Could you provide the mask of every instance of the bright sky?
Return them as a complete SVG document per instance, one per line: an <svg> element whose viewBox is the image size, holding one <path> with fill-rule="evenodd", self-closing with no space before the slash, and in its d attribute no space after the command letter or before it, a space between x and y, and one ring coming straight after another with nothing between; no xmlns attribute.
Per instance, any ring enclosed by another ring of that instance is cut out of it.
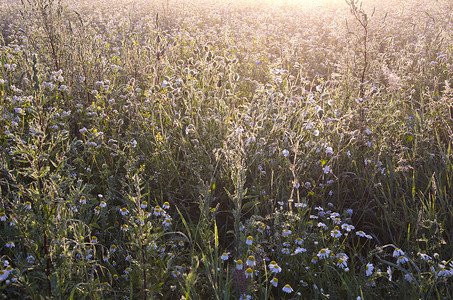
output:
<svg viewBox="0 0 453 300"><path fill-rule="evenodd" d="M320 4L339 3L341 2L344 3L346 2L343 0L262 0L260 1L266 2L282 4L306 4L311 5L316 4L314 5Z"/></svg>

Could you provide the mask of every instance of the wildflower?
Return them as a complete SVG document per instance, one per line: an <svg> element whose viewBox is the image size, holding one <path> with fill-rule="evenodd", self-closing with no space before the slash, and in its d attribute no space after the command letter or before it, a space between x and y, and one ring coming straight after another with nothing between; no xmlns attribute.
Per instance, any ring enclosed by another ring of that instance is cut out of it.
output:
<svg viewBox="0 0 453 300"><path fill-rule="evenodd" d="M126 207L124 207L120 209L120 214L124 216L128 214L129 212Z"/></svg>
<svg viewBox="0 0 453 300"><path fill-rule="evenodd" d="M365 237L367 235L362 231L357 231L356 234L357 235L361 237Z"/></svg>
<svg viewBox="0 0 453 300"><path fill-rule="evenodd" d="M0 282L4 281L6 278L7 280L7 278L9 274L4 270L0 270Z"/></svg>
<svg viewBox="0 0 453 300"><path fill-rule="evenodd" d="M288 284L287 284L282 288L283 292L288 293L294 292L293 291L292 287Z"/></svg>
<svg viewBox="0 0 453 300"><path fill-rule="evenodd" d="M307 207L307 204L305 203L296 203L293 205L297 208L302 208Z"/></svg>
<svg viewBox="0 0 453 300"><path fill-rule="evenodd" d="M294 253L294 255L298 255L296 254L301 253L307 252L307 249L306 248L298 247L297 247Z"/></svg>
<svg viewBox="0 0 453 300"><path fill-rule="evenodd" d="M328 257L331 251L327 248L322 248L324 249L321 249L317 255L319 258L323 259Z"/></svg>
<svg viewBox="0 0 453 300"><path fill-rule="evenodd" d="M451 274L452 273L448 270L447 269L445 266L446 265L439 265L440 269L439 273L436 275L441 276L450 276Z"/></svg>
<svg viewBox="0 0 453 300"><path fill-rule="evenodd" d="M251 244L252 246L253 241L253 237L252 236L248 236L246 240L246 244L250 246Z"/></svg>
<svg viewBox="0 0 453 300"><path fill-rule="evenodd" d="M247 268L245 272L246 279L247 278L252 277L253 275L253 270L251 268Z"/></svg>
<svg viewBox="0 0 453 300"><path fill-rule="evenodd" d="M280 271L282 270L275 261L271 261L270 265L269 263L269 270L270 268L271 272L276 273L282 272Z"/></svg>
<svg viewBox="0 0 453 300"><path fill-rule="evenodd" d="M155 216L159 216L161 215L163 211L160 206L156 206L154 209L153 215L154 214Z"/></svg>
<svg viewBox="0 0 453 300"><path fill-rule="evenodd" d="M171 272L171 274L173 277L177 277L181 274L180 271L174 270Z"/></svg>
<svg viewBox="0 0 453 300"><path fill-rule="evenodd" d="M405 279L409 282L410 282L414 281L414 277L410 274L405 274Z"/></svg>
<svg viewBox="0 0 453 300"><path fill-rule="evenodd" d="M407 262L408 260L408 258L402 255L400 256L399 256L397 260L397 264L403 264Z"/></svg>
<svg viewBox="0 0 453 300"><path fill-rule="evenodd" d="M255 266L256 263L255 258L255 257L251 255L252 256L249 256L246 262L247 265L251 267Z"/></svg>
<svg viewBox="0 0 453 300"><path fill-rule="evenodd" d="M230 253L225 252L221 255L221 259L224 261L228 260L229 256Z"/></svg>
<svg viewBox="0 0 453 300"><path fill-rule="evenodd" d="M155 241L152 241L149 246L150 248L157 249L157 243L156 245Z"/></svg>
<svg viewBox="0 0 453 300"><path fill-rule="evenodd" d="M290 254L290 250L287 248L283 248L282 251L283 254Z"/></svg>
<svg viewBox="0 0 453 300"><path fill-rule="evenodd" d="M330 298L330 294L327 294L323 292L325 291L321 288L320 290L322 295L326 298Z"/></svg>
<svg viewBox="0 0 453 300"><path fill-rule="evenodd" d="M333 155L334 154L333 149L332 147L326 147L326 155Z"/></svg>
<svg viewBox="0 0 453 300"><path fill-rule="evenodd" d="M373 272L374 268L373 264L369 263L368 263L365 268L366 274L366 276L371 276Z"/></svg>
<svg viewBox="0 0 453 300"><path fill-rule="evenodd" d="M341 259L345 261L348 261L349 258L348 255L347 255L344 253L338 253L336 256L336 258Z"/></svg>
<svg viewBox="0 0 453 300"><path fill-rule="evenodd" d="M15 245L12 241L10 241L6 243L6 247L8 248L12 248L16 246Z"/></svg>
<svg viewBox="0 0 453 300"><path fill-rule="evenodd" d="M406 254L399 248L395 248L395 250L393 252L393 257L397 258L398 257L403 256Z"/></svg>
<svg viewBox="0 0 453 300"><path fill-rule="evenodd" d="M302 245L303 241L303 239L299 237L298 237L295 242L297 245Z"/></svg>
<svg viewBox="0 0 453 300"><path fill-rule="evenodd" d="M325 166L323 169L323 171L326 175L327 174L330 172L330 167L329 166Z"/></svg>
<svg viewBox="0 0 453 300"><path fill-rule="evenodd" d="M241 300L250 300L251 298L251 296L250 295L242 294L240 298L238 299Z"/></svg>
<svg viewBox="0 0 453 300"><path fill-rule="evenodd" d="M101 207L100 209L100 206L96 206L94 209L94 213L97 215L99 215Z"/></svg>
<svg viewBox="0 0 453 300"><path fill-rule="evenodd" d="M303 287L307 287L308 285L308 283L306 281L302 280L300 282Z"/></svg>
<svg viewBox="0 0 453 300"><path fill-rule="evenodd" d="M293 232L292 231L287 229L283 229L282 235L283 235L284 237L289 235Z"/></svg>
<svg viewBox="0 0 453 300"><path fill-rule="evenodd" d="M91 242L93 243L97 243L98 240L96 236L94 236L91 238Z"/></svg>
<svg viewBox="0 0 453 300"><path fill-rule="evenodd" d="M327 225L321 222L319 222L317 226L320 228L325 229L329 228L327 226Z"/></svg>
<svg viewBox="0 0 453 300"><path fill-rule="evenodd" d="M442 266L441 270L438 273L439 278L441 276L450 276L451 274L451 272L444 267L446 266Z"/></svg>
<svg viewBox="0 0 453 300"><path fill-rule="evenodd" d="M270 282L274 287L277 287L278 283L278 279L275 277L271 279Z"/></svg>
<svg viewBox="0 0 453 300"><path fill-rule="evenodd" d="M423 253L418 253L418 254L422 260L427 261L433 260L431 259L433 258L428 255Z"/></svg>
<svg viewBox="0 0 453 300"><path fill-rule="evenodd" d="M106 202L105 201L101 201L99 205L101 209L102 208L105 208L106 206Z"/></svg>
<svg viewBox="0 0 453 300"><path fill-rule="evenodd" d="M29 201L28 200L25 204L24 208L26 209L24 210L30 210L31 208L31 202Z"/></svg>
<svg viewBox="0 0 453 300"><path fill-rule="evenodd" d="M126 224L122 225L121 231L122 230L123 232L127 232L129 229L129 228L127 224Z"/></svg>
<svg viewBox="0 0 453 300"><path fill-rule="evenodd" d="M389 281L392 281L392 270L390 266L388 266L387 269L387 273L389 277Z"/></svg>
<svg viewBox="0 0 453 300"><path fill-rule="evenodd" d="M315 264L317 263L319 259L318 260L318 256L317 258L316 256L312 258L311 262Z"/></svg>
<svg viewBox="0 0 453 300"><path fill-rule="evenodd" d="M285 148L282 152L283 156L286 157L289 155L289 151L286 149Z"/></svg>
<svg viewBox="0 0 453 300"><path fill-rule="evenodd" d="M86 197L82 195L80 198L80 203L82 204L86 204Z"/></svg>
<svg viewBox="0 0 453 300"><path fill-rule="evenodd" d="M147 201L143 201L140 206L142 209L146 209L147 207Z"/></svg>
<svg viewBox="0 0 453 300"><path fill-rule="evenodd" d="M77 207L75 205L71 205L71 207L70 208L73 213L77 213L78 211Z"/></svg>
<svg viewBox="0 0 453 300"><path fill-rule="evenodd" d="M109 249L111 253L114 253L116 251L117 247L115 244L113 244L109 247L111 248Z"/></svg>
<svg viewBox="0 0 453 300"><path fill-rule="evenodd" d="M3 212L1 212L0 215L0 220L2 221L6 221L7 219L7 217L5 213Z"/></svg>
<svg viewBox="0 0 453 300"><path fill-rule="evenodd" d="M35 258L31 255L29 255L28 257L27 255L26 261L31 264L33 264L35 262Z"/></svg>
<svg viewBox="0 0 453 300"><path fill-rule="evenodd" d="M165 218L162 224L166 227L169 227L172 223L171 224L171 219L169 218Z"/></svg>
<svg viewBox="0 0 453 300"><path fill-rule="evenodd" d="M298 189L299 189L300 185L300 183L299 182L295 182L293 185L293 188Z"/></svg>
<svg viewBox="0 0 453 300"><path fill-rule="evenodd" d="M347 266L347 262L342 258L340 258L337 263L337 266L342 269L345 269Z"/></svg>
<svg viewBox="0 0 453 300"><path fill-rule="evenodd" d="M331 231L331 236L335 238L339 238L342 234L338 229L337 225L334 230Z"/></svg>
<svg viewBox="0 0 453 300"><path fill-rule="evenodd" d="M238 270L242 270L243 268L243 264L242 259L241 261L240 259L236 261L236 269Z"/></svg>
<svg viewBox="0 0 453 300"><path fill-rule="evenodd" d="M179 246L183 247L184 245L184 241L180 240L178 243Z"/></svg>
<svg viewBox="0 0 453 300"><path fill-rule="evenodd" d="M342 229L347 231L348 232L352 231L352 230L356 228L352 225L350 225L345 223L341 225L341 227Z"/></svg>
<svg viewBox="0 0 453 300"><path fill-rule="evenodd" d="M163 207L162 205L163 209L169 209L170 207L170 206L169 202L164 202Z"/></svg>

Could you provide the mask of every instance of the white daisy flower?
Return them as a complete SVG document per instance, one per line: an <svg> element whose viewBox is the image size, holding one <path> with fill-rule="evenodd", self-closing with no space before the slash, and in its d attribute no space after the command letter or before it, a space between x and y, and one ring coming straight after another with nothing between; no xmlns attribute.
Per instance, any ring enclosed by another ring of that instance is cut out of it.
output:
<svg viewBox="0 0 453 300"><path fill-rule="evenodd" d="M402 255L400 256L399 256L397 260L397 264L403 264L407 262L408 260L408 258Z"/></svg>
<svg viewBox="0 0 453 300"><path fill-rule="evenodd" d="M247 268L249 269L246 269L245 274L246 278L252 277L253 275L253 270L251 268Z"/></svg>
<svg viewBox="0 0 453 300"><path fill-rule="evenodd" d="M371 276L373 272L374 268L373 264L369 263L368 263L365 268L366 274L366 276Z"/></svg>
<svg viewBox="0 0 453 300"><path fill-rule="evenodd" d="M229 254L231 253L227 252L225 252L221 255L221 259L224 261L228 260L229 258Z"/></svg>
<svg viewBox="0 0 453 300"><path fill-rule="evenodd" d="M293 291L292 287L288 284L287 284L282 288L283 292L288 293L294 292Z"/></svg>
<svg viewBox="0 0 453 300"><path fill-rule="evenodd" d="M397 258L401 256L403 256L406 254L399 248L395 248L395 250L393 252L393 257Z"/></svg>
<svg viewBox="0 0 453 300"><path fill-rule="evenodd" d="M243 264L242 259L241 261L240 259L236 261L236 269L238 270L242 270L243 268Z"/></svg>
<svg viewBox="0 0 453 300"><path fill-rule="evenodd" d="M249 256L246 262L246 264L250 267L252 267L256 265L255 257L253 256Z"/></svg>
<svg viewBox="0 0 453 300"><path fill-rule="evenodd" d="M291 234L292 232L292 231L287 229L283 229L282 234L284 237L285 237Z"/></svg>
<svg viewBox="0 0 453 300"><path fill-rule="evenodd" d="M281 267L279 267L277 263L275 261L271 261L271 263L269 265L269 269L274 273L278 273L282 271Z"/></svg>
<svg viewBox="0 0 453 300"><path fill-rule="evenodd" d="M321 249L317 255L319 258L323 259L328 258L331 251L327 248L322 248L324 249Z"/></svg>
<svg viewBox="0 0 453 300"><path fill-rule="evenodd" d="M278 279L275 277L271 279L270 282L274 287L277 287L278 283Z"/></svg>

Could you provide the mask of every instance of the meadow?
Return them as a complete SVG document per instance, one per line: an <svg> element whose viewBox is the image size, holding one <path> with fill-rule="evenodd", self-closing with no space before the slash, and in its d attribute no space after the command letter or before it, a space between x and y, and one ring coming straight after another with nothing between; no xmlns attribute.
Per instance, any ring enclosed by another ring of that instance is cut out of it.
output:
<svg viewBox="0 0 453 300"><path fill-rule="evenodd" d="M0 2L0 299L453 299L453 2L449 0L280 1L132 0L12 0Z"/></svg>

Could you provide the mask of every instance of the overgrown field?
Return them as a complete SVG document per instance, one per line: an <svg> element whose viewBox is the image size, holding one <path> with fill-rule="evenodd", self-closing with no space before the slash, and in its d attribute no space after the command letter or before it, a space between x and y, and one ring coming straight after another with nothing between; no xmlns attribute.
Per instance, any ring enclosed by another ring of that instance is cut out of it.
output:
<svg viewBox="0 0 453 300"><path fill-rule="evenodd" d="M0 3L0 299L453 299L453 2L449 0L376 1L280 1L128 0L104 1L13 0Z"/></svg>

